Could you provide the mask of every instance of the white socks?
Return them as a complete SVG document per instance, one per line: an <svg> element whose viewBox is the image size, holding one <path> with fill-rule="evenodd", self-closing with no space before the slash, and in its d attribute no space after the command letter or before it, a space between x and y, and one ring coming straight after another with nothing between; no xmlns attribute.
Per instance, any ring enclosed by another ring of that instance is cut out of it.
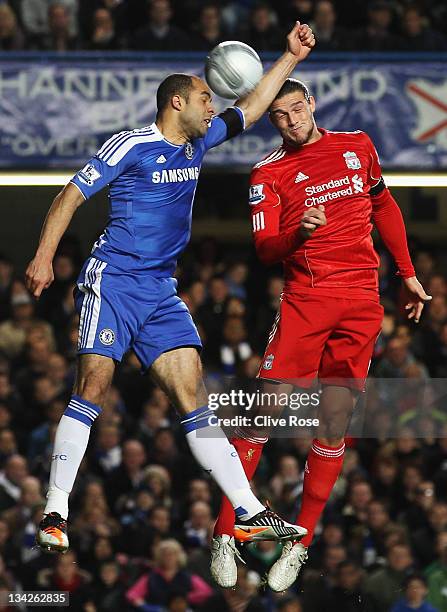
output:
<svg viewBox="0 0 447 612"><path fill-rule="evenodd" d="M76 476L87 447L91 426L101 411L99 407L75 395L71 399L60 421L56 431L47 497L47 504L43 513L58 512L64 519L68 519L68 499L73 487Z"/></svg>
<svg viewBox="0 0 447 612"><path fill-rule="evenodd" d="M212 424L216 422L216 416L208 407L204 406L193 411L181 419L191 451L198 462L214 479L233 505L237 518L247 519L266 509L253 494L236 450L230 443L220 427Z"/></svg>

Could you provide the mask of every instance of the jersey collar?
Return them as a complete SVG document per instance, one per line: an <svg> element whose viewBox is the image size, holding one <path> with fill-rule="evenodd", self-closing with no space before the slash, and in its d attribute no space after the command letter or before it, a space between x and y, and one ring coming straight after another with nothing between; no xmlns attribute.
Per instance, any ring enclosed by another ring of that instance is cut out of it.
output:
<svg viewBox="0 0 447 612"><path fill-rule="evenodd" d="M300 145L302 146L296 147L292 146L288 144L283 141L283 148L289 153L306 151L315 149L320 146L326 143L328 135L328 130L318 127L318 131L322 134L322 138L310 144Z"/></svg>
<svg viewBox="0 0 447 612"><path fill-rule="evenodd" d="M184 146L185 145L178 145L173 143L166 139L156 125L156 123L155 122L150 125L150 127L154 132L162 140L169 145L175 148L180 148Z"/></svg>

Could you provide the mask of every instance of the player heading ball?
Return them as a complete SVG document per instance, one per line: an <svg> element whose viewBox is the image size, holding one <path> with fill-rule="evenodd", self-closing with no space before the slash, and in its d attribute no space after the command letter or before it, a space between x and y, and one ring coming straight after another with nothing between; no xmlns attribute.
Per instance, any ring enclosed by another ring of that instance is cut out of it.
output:
<svg viewBox="0 0 447 612"><path fill-rule="evenodd" d="M110 185L110 215L106 229L95 245L78 278L75 301L80 318L77 375L72 397L56 431L45 515L37 531L37 542L44 550L65 552L68 547L67 529L68 499L87 446L91 426L100 413L112 381L115 365L130 347L134 350L146 372L164 389L180 415L191 451L199 463L216 481L231 501L238 517L238 526L246 530L248 537L281 539L300 538L306 531L285 521L261 504L252 492L237 453L226 437L207 437L212 412L208 408L198 352L201 346L199 335L186 306L177 295L174 274L177 258L189 241L193 200L199 171L205 152L240 133L263 114L296 64L305 59L316 42L308 26L297 23L287 38L287 50L262 79L255 90L215 118L210 89L203 80L195 76L176 74L164 80L157 91L157 118L151 125L112 136L55 199L45 220L38 249L26 272L27 285L36 298L53 282L52 261L60 240L78 207L106 185Z"/></svg>
<svg viewBox="0 0 447 612"><path fill-rule="evenodd" d="M270 119L282 137L283 144L253 167L249 198L257 256L267 265L282 262L284 266L285 284L278 314L271 332L258 376L266 381L297 381L301 388L310 387L317 376L323 386L318 409L319 426L306 462L301 509L295 521L309 532L297 544L287 543L280 558L268 572L268 584L275 591L284 591L294 583L307 556L307 548L312 541L314 530L342 467L344 451L344 437L358 395L363 389L376 340L381 328L383 312L378 293L378 256L374 249L371 234L374 223L394 259L403 282L409 316L418 322L425 302L431 299L416 278L408 250L405 229L400 209L384 183L377 153L368 135L363 132L336 132L317 127L314 116L315 102L304 83L288 78L269 108ZM254 474L265 441L248 429L233 441L250 476ZM215 530L216 539L232 531L233 513L231 506L224 499ZM232 563L228 556L221 562L226 566ZM246 459L250 448L250 464Z"/></svg>

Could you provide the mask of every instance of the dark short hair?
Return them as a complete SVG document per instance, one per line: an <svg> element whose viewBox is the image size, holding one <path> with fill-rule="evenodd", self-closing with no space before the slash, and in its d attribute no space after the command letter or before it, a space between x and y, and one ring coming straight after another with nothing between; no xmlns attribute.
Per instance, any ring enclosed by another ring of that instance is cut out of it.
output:
<svg viewBox="0 0 447 612"><path fill-rule="evenodd" d="M288 78L284 83L274 99L274 101L279 99L291 93L299 91L303 93L305 100L309 102L310 98L310 93L308 88L305 83L299 80L291 78Z"/></svg>
<svg viewBox="0 0 447 612"><path fill-rule="evenodd" d="M424 575L418 572L413 572L406 576L404 581L403 586L405 590L409 587L410 583L416 580L424 584L425 587L427 587L427 580Z"/></svg>
<svg viewBox="0 0 447 612"><path fill-rule="evenodd" d="M169 76L162 81L157 90L156 96L157 110L157 115L161 113L168 105L174 95L179 95L189 102L189 96L193 86L193 78L189 75L180 73L176 73Z"/></svg>

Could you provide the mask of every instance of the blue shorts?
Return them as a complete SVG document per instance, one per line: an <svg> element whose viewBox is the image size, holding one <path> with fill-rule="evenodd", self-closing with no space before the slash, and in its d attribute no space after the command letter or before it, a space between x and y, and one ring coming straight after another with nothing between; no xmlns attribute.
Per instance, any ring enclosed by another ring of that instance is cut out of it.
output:
<svg viewBox="0 0 447 612"><path fill-rule="evenodd" d="M123 272L100 260L90 257L83 266L74 293L76 309L80 317L78 348L78 354L98 354L120 361L127 350L133 348L145 371L164 352L183 346L194 346L200 349L202 345L197 329L185 304L176 293L177 281L173 278L158 278L148 275L136 275Z"/></svg>

